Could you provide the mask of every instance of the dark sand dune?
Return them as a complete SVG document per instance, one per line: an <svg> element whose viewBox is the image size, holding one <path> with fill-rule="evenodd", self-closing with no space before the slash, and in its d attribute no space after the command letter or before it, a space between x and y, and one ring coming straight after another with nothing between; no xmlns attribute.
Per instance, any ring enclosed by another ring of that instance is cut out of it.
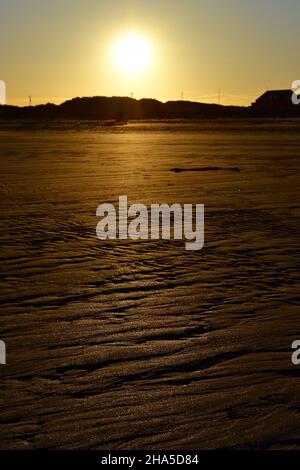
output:
<svg viewBox="0 0 300 470"><path fill-rule="evenodd" d="M300 217L300 124L284 125L284 131L264 128L255 134L246 127L230 132L218 124L216 131L211 123L203 131L170 125L163 131L158 123L145 130L138 125L102 132L12 132L2 130L0 135L1 187L1 337L7 343L7 366L1 366L0 447L18 449L123 449L300 448L300 368L291 364L291 342L300 338L300 274L299 269ZM202 251L186 252L183 241L101 241L96 238L96 207L103 202L117 203L119 195L127 194L130 202L205 203L205 246ZM185 171L202 168L218 167L218 171ZM186 169L175 173L172 168Z"/></svg>

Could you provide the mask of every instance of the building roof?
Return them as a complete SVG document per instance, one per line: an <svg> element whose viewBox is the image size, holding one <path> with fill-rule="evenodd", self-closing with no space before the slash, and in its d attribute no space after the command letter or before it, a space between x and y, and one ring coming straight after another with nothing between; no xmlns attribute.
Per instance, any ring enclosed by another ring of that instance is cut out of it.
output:
<svg viewBox="0 0 300 470"><path fill-rule="evenodd" d="M271 90L267 91L260 96L253 104L254 108L256 106L268 108L285 108L293 106L292 99L293 91L289 89L284 90Z"/></svg>

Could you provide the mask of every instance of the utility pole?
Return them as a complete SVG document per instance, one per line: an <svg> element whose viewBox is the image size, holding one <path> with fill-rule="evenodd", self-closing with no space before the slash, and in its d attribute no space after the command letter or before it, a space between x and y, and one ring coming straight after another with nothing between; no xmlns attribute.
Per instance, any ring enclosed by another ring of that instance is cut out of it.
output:
<svg viewBox="0 0 300 470"><path fill-rule="evenodd" d="M33 106L32 105L32 96L29 96L29 107Z"/></svg>

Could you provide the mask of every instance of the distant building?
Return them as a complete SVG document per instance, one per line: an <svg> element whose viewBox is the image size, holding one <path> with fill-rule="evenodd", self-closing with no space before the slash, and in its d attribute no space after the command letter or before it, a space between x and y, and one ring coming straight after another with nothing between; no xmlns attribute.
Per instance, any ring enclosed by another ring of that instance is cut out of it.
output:
<svg viewBox="0 0 300 470"><path fill-rule="evenodd" d="M252 104L252 108L259 110L266 111L288 111L294 108L295 106L292 101L293 91L289 90L276 90L274 91L267 91L262 95Z"/></svg>

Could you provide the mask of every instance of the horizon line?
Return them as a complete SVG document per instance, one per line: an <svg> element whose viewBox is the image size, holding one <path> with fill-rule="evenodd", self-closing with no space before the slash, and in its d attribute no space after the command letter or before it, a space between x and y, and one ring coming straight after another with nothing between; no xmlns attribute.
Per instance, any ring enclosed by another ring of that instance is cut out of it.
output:
<svg viewBox="0 0 300 470"><path fill-rule="evenodd" d="M225 104L213 102L208 102L200 101L192 99L170 99L166 101L151 97L147 97L137 98L131 96L125 95L101 95L79 96L75 96L71 98L62 98L65 100L58 103L54 103L56 102L50 100L44 103L40 103L32 104L32 100L35 98L31 95L28 95L27 101L31 97L31 104L23 105L14 104L10 104L0 105L1 106L13 107L18 108L26 108L51 105L59 107L65 103L71 101L78 99L84 99L103 98L110 99L117 98L126 99L138 102L145 100L152 100L164 104L172 102L179 103L192 103L208 105L224 107L232 107L243 108L252 107L252 102L248 105L229 104ZM268 89L262 92L261 91L261 95L255 95L258 97L265 93L269 91L289 91L291 89L280 89L272 90ZM57 98L58 100L63 99L61 98ZM46 98L39 98L44 100ZM233 96L231 93L229 96Z"/></svg>

